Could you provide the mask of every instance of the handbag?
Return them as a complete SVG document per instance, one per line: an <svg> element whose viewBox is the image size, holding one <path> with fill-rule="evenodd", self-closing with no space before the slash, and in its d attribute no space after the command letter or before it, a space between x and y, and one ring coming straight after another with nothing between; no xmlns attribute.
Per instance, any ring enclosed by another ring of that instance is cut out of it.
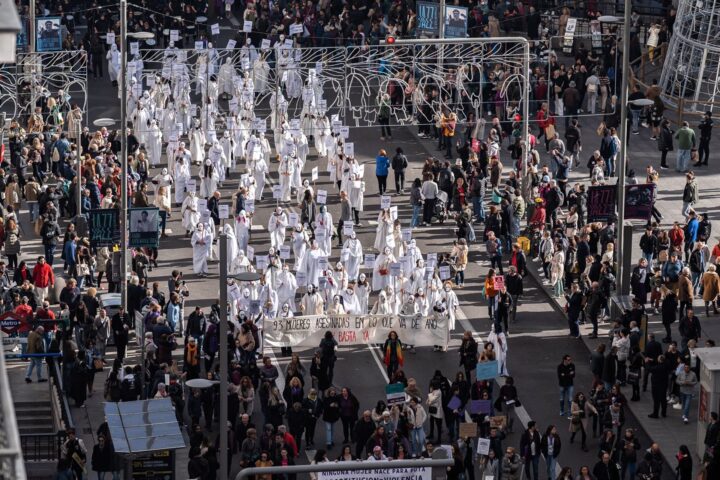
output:
<svg viewBox="0 0 720 480"><path fill-rule="evenodd" d="M548 124L545 128L545 132L546 138L551 139L553 139L556 133L555 126L552 124Z"/></svg>
<svg viewBox="0 0 720 480"><path fill-rule="evenodd" d="M428 409L429 413L432 415L437 414L438 410L436 406L430 406Z"/></svg>
<svg viewBox="0 0 720 480"><path fill-rule="evenodd" d="M629 371L627 374L627 383L631 384L632 385L638 385L640 376L639 372Z"/></svg>
<svg viewBox="0 0 720 480"><path fill-rule="evenodd" d="M602 136L606 127L606 125L604 121L601 121L599 125L596 130L596 134L599 136Z"/></svg>
<svg viewBox="0 0 720 480"><path fill-rule="evenodd" d="M103 371L104 365L104 361L100 358L96 358L94 359L93 360L93 365L94 369L96 372Z"/></svg>
<svg viewBox="0 0 720 480"><path fill-rule="evenodd" d="M83 263L77 265L77 270L78 276L86 276L90 274L90 269L88 265Z"/></svg>

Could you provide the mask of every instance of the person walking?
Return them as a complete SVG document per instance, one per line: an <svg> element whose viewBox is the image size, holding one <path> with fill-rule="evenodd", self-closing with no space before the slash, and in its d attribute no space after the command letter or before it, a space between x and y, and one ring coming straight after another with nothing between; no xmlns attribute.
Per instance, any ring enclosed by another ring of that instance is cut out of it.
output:
<svg viewBox="0 0 720 480"><path fill-rule="evenodd" d="M405 192L404 186L405 180L405 171L408 166L408 160L404 153L402 148L398 147L395 155L392 160L392 167L394 175L395 186L397 195Z"/></svg>
<svg viewBox="0 0 720 480"><path fill-rule="evenodd" d="M691 150L695 147L696 143L695 133L689 126L688 122L684 121L680 129L675 133L674 137L677 141L678 151L677 149L676 164L676 171L684 173L688 172L689 165L691 157Z"/></svg>
<svg viewBox="0 0 720 480"><path fill-rule="evenodd" d="M391 115L391 103L390 94L384 93L381 97L379 102L379 106L378 121L381 127L381 135L380 139L383 141L387 139L388 140L392 140L391 128L389 124Z"/></svg>
<svg viewBox="0 0 720 480"><path fill-rule="evenodd" d="M387 178L389 171L390 165L390 161L384 149L381 149L378 154L376 158L376 165L375 172L378 183L379 194L382 195L384 194L387 188Z"/></svg>
<svg viewBox="0 0 720 480"><path fill-rule="evenodd" d="M683 413L682 419L685 424L689 424L689 418L690 406L694 391L695 386L698 382L697 376L691 368L690 364L685 363L682 369L677 373L676 382L680 389L680 395L682 403Z"/></svg>
<svg viewBox="0 0 720 480"><path fill-rule="evenodd" d="M402 343L398 337L397 332L393 330L388 335L383 347L384 358L384 362L386 366L388 378L392 378L395 372L404 365L404 360L402 347Z"/></svg>
<svg viewBox="0 0 720 480"><path fill-rule="evenodd" d="M667 156L668 152L673 151L673 131L671 128L669 120L665 119L661 123L660 133L658 137L658 149L661 153L661 163L660 167L662 170L669 168L667 164Z"/></svg>
<svg viewBox="0 0 720 480"><path fill-rule="evenodd" d="M45 346L44 335L45 331L43 326L38 326L37 328L29 333L27 339L27 354L32 355L39 355L30 357L30 362L27 368L25 378L25 383L32 383L31 375L32 376L33 369L36 369L37 379L38 383L47 382L47 379L42 376L43 355L46 351Z"/></svg>
<svg viewBox="0 0 720 480"><path fill-rule="evenodd" d="M554 425L549 425L541 441L541 450L546 462L548 479L556 479L556 471L557 459L559 456L561 449L561 440L558 434L557 429Z"/></svg>
<svg viewBox="0 0 720 480"><path fill-rule="evenodd" d="M693 172L688 172L686 175L686 183L683 190L683 198L682 215L686 218L689 216L691 208L694 205L699 201L699 188Z"/></svg>
<svg viewBox="0 0 720 480"><path fill-rule="evenodd" d="M539 433L536 429L536 422L531 420L527 424L527 428L521 437L520 444L520 451L525 463L525 472L527 477L530 478L530 471L531 465L533 470L533 480L539 480L539 460L541 452L541 437Z"/></svg>
<svg viewBox="0 0 720 480"><path fill-rule="evenodd" d="M700 133L700 137L698 151L698 161L693 165L697 167L702 166L708 166L709 154L709 147L714 123L712 119L712 111L707 111L704 116L703 119L698 126Z"/></svg>
<svg viewBox="0 0 720 480"><path fill-rule="evenodd" d="M431 173L425 173L423 183L421 187L421 197L423 200L423 222L426 227L431 225L438 193L439 193L439 188L436 182L434 181Z"/></svg>
<svg viewBox="0 0 720 480"><path fill-rule="evenodd" d="M563 356L561 363L557 366L557 372L560 394L560 416L566 416L570 411L571 403L573 399L575 370L575 366L572 362L571 356L567 354Z"/></svg>
<svg viewBox="0 0 720 480"><path fill-rule="evenodd" d="M651 365L651 359L647 358L645 361L651 376L651 390L653 401L653 412L647 416L654 419L659 418L658 413L665 417L667 416L667 393L670 370L665 360L665 355L659 356L655 365Z"/></svg>

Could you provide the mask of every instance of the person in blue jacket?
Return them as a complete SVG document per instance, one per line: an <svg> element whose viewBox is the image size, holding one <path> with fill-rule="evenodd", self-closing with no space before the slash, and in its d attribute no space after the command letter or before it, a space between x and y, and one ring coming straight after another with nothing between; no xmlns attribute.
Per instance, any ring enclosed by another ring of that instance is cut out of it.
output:
<svg viewBox="0 0 720 480"><path fill-rule="evenodd" d="M385 150L381 149L376 159L376 165L375 172L378 182L379 194L382 195L386 192L386 184L389 171L390 163L390 159L388 158Z"/></svg>

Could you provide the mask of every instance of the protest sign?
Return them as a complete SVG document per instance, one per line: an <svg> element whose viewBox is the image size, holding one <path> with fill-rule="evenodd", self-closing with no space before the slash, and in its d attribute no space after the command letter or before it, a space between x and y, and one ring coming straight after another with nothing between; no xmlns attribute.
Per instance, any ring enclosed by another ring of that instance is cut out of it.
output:
<svg viewBox="0 0 720 480"><path fill-rule="evenodd" d="M405 343L418 347L439 345L446 346L448 337L448 323L446 317L425 317L418 315L321 315L319 316L300 316L285 318L278 317L264 320L264 336L266 344L272 347L292 346L299 348L315 348L327 331L331 331L340 345L349 345L382 344L387 338L390 331L395 330Z"/></svg>
<svg viewBox="0 0 720 480"><path fill-rule="evenodd" d="M291 250L289 245L282 245L279 247L280 257L281 259L286 260L290 258L290 250Z"/></svg>
<svg viewBox="0 0 720 480"><path fill-rule="evenodd" d="M480 362L477 364L476 371L476 376L477 380L488 380L496 378L498 375L498 364L497 360L491 360L493 361Z"/></svg>
<svg viewBox="0 0 720 480"><path fill-rule="evenodd" d="M322 205L326 204L327 200L327 191L325 190L318 190L317 193L316 202L318 205Z"/></svg>
<svg viewBox="0 0 720 480"><path fill-rule="evenodd" d="M219 23L216 23L211 25L211 34L214 35L219 35L220 33L220 27Z"/></svg>
<svg viewBox="0 0 720 480"><path fill-rule="evenodd" d="M365 254L364 259L364 267L370 269L374 268L375 261L376 259L376 255L374 254Z"/></svg>
<svg viewBox="0 0 720 480"><path fill-rule="evenodd" d="M495 275L493 278L493 287L495 291L500 291L505 285L504 280L504 276L502 275Z"/></svg>
<svg viewBox="0 0 720 480"><path fill-rule="evenodd" d="M392 198L388 195L382 195L381 198L381 209L389 209L391 206Z"/></svg>
<svg viewBox="0 0 720 480"><path fill-rule="evenodd" d="M490 446L490 439L488 438L478 438L477 441L477 454L482 455L487 455L489 454Z"/></svg>
<svg viewBox="0 0 720 480"><path fill-rule="evenodd" d="M491 400L471 400L470 404L468 409L470 414L487 414L491 413Z"/></svg>
<svg viewBox="0 0 720 480"><path fill-rule="evenodd" d="M311 171L311 181L316 182L319 177L319 170L317 166L315 167L313 167Z"/></svg>
<svg viewBox="0 0 720 480"><path fill-rule="evenodd" d="M473 422L461 422L459 425L459 437L464 439L465 438L473 438L477 436L477 424Z"/></svg>
<svg viewBox="0 0 720 480"><path fill-rule="evenodd" d="M389 406L396 404L404 403L405 399L404 387L403 383L396 383L390 384L385 387L386 393L386 404Z"/></svg>
<svg viewBox="0 0 720 480"><path fill-rule="evenodd" d="M377 480L432 480L432 469L424 467L422 468L394 468L389 464L388 468L368 470L339 471L317 472L317 480L366 480L370 479Z"/></svg>
<svg viewBox="0 0 720 480"><path fill-rule="evenodd" d="M229 205L219 205L218 208L219 217L222 219L226 219L229 218Z"/></svg>

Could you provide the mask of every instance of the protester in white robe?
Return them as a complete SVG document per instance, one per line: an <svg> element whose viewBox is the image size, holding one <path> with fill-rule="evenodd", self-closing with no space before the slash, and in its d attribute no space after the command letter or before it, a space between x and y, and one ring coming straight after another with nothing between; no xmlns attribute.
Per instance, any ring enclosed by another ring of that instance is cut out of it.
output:
<svg viewBox="0 0 720 480"><path fill-rule="evenodd" d="M287 216L281 207L276 207L275 212L270 217L268 221L268 231L270 235L271 242L271 246L276 249L283 245L285 240L288 221Z"/></svg>
<svg viewBox="0 0 720 480"><path fill-rule="evenodd" d="M346 313L356 315L362 314L360 304L357 296L352 286L348 286L342 291L341 296Z"/></svg>
<svg viewBox="0 0 720 480"><path fill-rule="evenodd" d="M393 248L394 246L394 239L392 234L393 224L392 218L389 209L383 209L379 214L377 220L378 224L376 228L376 236L374 244L375 251L382 252L386 247Z"/></svg>
<svg viewBox="0 0 720 480"><path fill-rule="evenodd" d="M238 249L235 258L232 259L230 271L231 274L236 275L239 273L247 272L251 265L249 260L242 249Z"/></svg>
<svg viewBox="0 0 720 480"><path fill-rule="evenodd" d="M347 273L349 280L353 282L356 281L359 275L363 260L363 253L361 241L357 237L356 233L353 231L349 238L346 239L343 248L343 252L347 252L347 258L345 261Z"/></svg>
<svg viewBox="0 0 720 480"><path fill-rule="evenodd" d="M218 179L218 185L221 187L226 178L226 173L228 166L226 157L223 149L218 140L215 140L209 150L208 149L207 157L212 163L214 171L217 173Z"/></svg>
<svg viewBox="0 0 720 480"><path fill-rule="evenodd" d="M294 312L296 308L295 303L295 297L298 286L297 285L297 281L295 275L291 272L287 263L283 265L282 270L278 275L276 280L277 282L277 291L279 304L283 305L288 304Z"/></svg>
<svg viewBox="0 0 720 480"><path fill-rule="evenodd" d="M498 334L496 333L493 325L491 327L491 331L487 338L487 341L493 344L494 350L496 355L496 359L498 363L498 375L503 376L509 376L509 372L507 366L507 354L508 346L505 334L502 332Z"/></svg>
<svg viewBox="0 0 720 480"><path fill-rule="evenodd" d="M133 130L136 137L140 145L144 145L147 147L148 132L149 130L150 114L149 110L144 106L142 102L138 102L137 106L131 117L132 118Z"/></svg>
<svg viewBox="0 0 720 480"><path fill-rule="evenodd" d="M176 186L175 197L175 203L179 205L184 201L186 197L187 181L191 179L190 167L189 166L189 161L185 160L183 156L178 156L175 162L174 174L175 188Z"/></svg>
<svg viewBox="0 0 720 480"><path fill-rule="evenodd" d="M268 80L270 68L266 60L264 55L260 57L253 67L253 77L255 89L256 93L261 95L267 92L268 88Z"/></svg>
<svg viewBox="0 0 720 480"><path fill-rule="evenodd" d="M360 314L368 314L368 305L371 286L367 279L365 274L361 273L355 286L355 293L357 297L360 309Z"/></svg>
<svg viewBox="0 0 720 480"><path fill-rule="evenodd" d="M266 283L262 285L258 294L258 299L262 308L262 312L267 318L272 319L276 317L278 312L279 302L277 292L271 285L266 282Z"/></svg>
<svg viewBox="0 0 720 480"><path fill-rule="evenodd" d="M336 262L335 268L332 272L331 278L332 280L332 296L337 295L341 293L347 287L348 283L348 278L347 273L342 262Z"/></svg>
<svg viewBox="0 0 720 480"><path fill-rule="evenodd" d="M390 247L385 247L381 253L377 255L373 269L372 286L373 291L381 290L391 282L390 265L397 261L393 255Z"/></svg>
<svg viewBox="0 0 720 480"><path fill-rule="evenodd" d="M218 178L218 174L211 160L207 159L199 171L199 176L201 180L200 187L200 197L207 199L217 190Z"/></svg>
<svg viewBox="0 0 720 480"><path fill-rule="evenodd" d="M190 153L194 164L200 164L204 163L205 157L205 150L206 138L202 128L201 128L199 120L195 120L195 124L189 133L190 143Z"/></svg>
<svg viewBox="0 0 720 480"><path fill-rule="evenodd" d="M235 144L234 140L231 136L229 131L225 130L220 141L221 145L226 158L229 171L233 171L236 167L235 156Z"/></svg>
<svg viewBox="0 0 720 480"><path fill-rule="evenodd" d="M208 98L212 103L213 105L217 105L219 94L219 89L217 81L217 77L214 75L210 75L210 81L208 85L207 94Z"/></svg>
<svg viewBox="0 0 720 480"><path fill-rule="evenodd" d="M320 205L318 215L316 216L314 232L321 249L325 252L326 255L331 256L332 252L333 219L332 215L327 210L326 205Z"/></svg>
<svg viewBox="0 0 720 480"><path fill-rule="evenodd" d="M239 249L236 238L234 228L229 224L225 224L223 227L223 233L225 233L227 237L227 266L228 272L232 272L233 268L232 265L234 260L237 255Z"/></svg>
<svg viewBox="0 0 720 480"><path fill-rule="evenodd" d="M410 275L410 288L412 292L416 292L418 290L425 290L427 286L426 278L425 265L424 259L420 258L415 263L416 267L415 267Z"/></svg>
<svg viewBox="0 0 720 480"><path fill-rule="evenodd" d="M163 168L156 176L152 178L151 182L153 186L154 190L154 195L157 196L160 187L164 187L164 193L165 201L169 206L171 203L171 197L172 199L171 188L173 183L173 179L171 175L169 175L167 168Z"/></svg>
<svg viewBox="0 0 720 480"><path fill-rule="evenodd" d="M428 315L430 307L430 302L426 295L424 290L418 289L415 293L413 297L414 302L416 306L416 312L420 315L424 316Z"/></svg>
<svg viewBox="0 0 720 480"><path fill-rule="evenodd" d="M291 188L296 190L301 188L302 184L302 174L304 166L304 163L301 158L297 156L297 150L295 149L289 154L293 165L293 174L291 178Z"/></svg>
<svg viewBox="0 0 720 480"><path fill-rule="evenodd" d="M249 242L249 237L250 233L251 225L250 219L249 219L245 210L241 210L237 216L235 220L235 231L238 247L243 252L247 251L247 247Z"/></svg>
<svg viewBox="0 0 720 480"><path fill-rule="evenodd" d="M260 153L259 148L256 148L255 154L252 154L252 159L249 166L253 177L255 181L255 200L259 201L263 200L263 194L266 181L266 176L269 172L269 169L264 157Z"/></svg>
<svg viewBox="0 0 720 480"><path fill-rule="evenodd" d="M345 308L342 302L341 296L336 294L332 296L332 299L328 307L327 312L328 315L344 315L347 313Z"/></svg>
<svg viewBox="0 0 720 480"><path fill-rule="evenodd" d="M422 258L422 254L419 248L416 243L416 239L411 239L407 247L406 251L406 255L409 259L410 270L407 271L410 272L414 269L417 264L417 261Z"/></svg>
<svg viewBox="0 0 720 480"><path fill-rule="evenodd" d="M181 208L182 220L182 224L186 231L186 237L190 235L190 232L194 232L200 220L200 214L198 207L197 198L195 192L189 192L188 196L184 200Z"/></svg>
<svg viewBox="0 0 720 480"><path fill-rule="evenodd" d="M402 305L401 298L395 293L395 289L393 285L389 284L389 285L385 286L384 290L390 306L391 314L398 314Z"/></svg>
<svg viewBox="0 0 720 480"><path fill-rule="evenodd" d="M121 66L120 57L120 53L116 45L113 41L109 50L106 55L106 59L108 60L108 75L113 84L117 85L118 80Z"/></svg>
<svg viewBox="0 0 720 480"><path fill-rule="evenodd" d="M281 196L280 201L287 202L291 201L291 182L294 171L295 163L293 158L288 156L282 156L278 169L281 191Z"/></svg>
<svg viewBox="0 0 720 480"><path fill-rule="evenodd" d="M300 310L303 315L322 315L324 308L324 301L321 295L313 284L309 284L306 294L301 298Z"/></svg>
<svg viewBox="0 0 720 480"><path fill-rule="evenodd" d="M303 225L299 224L295 227L292 236L292 247L295 260L293 269L297 272L307 251L307 247L309 244L309 236Z"/></svg>
<svg viewBox="0 0 720 480"><path fill-rule="evenodd" d="M297 189L296 195L296 199L298 206L301 206L302 202L305 197L305 192L309 191L312 198L314 198L314 190L309 181L310 180L304 179L301 188Z"/></svg>
<svg viewBox="0 0 720 480"><path fill-rule="evenodd" d="M212 244L212 236L209 231L206 230L204 224L198 224L192 237L191 242L193 249L193 269L194 273L202 277L206 276L208 273L208 258L210 254L210 248Z"/></svg>
<svg viewBox="0 0 720 480"><path fill-rule="evenodd" d="M232 58L228 57L220 68L218 78L218 91L220 95L231 95L234 91L234 86L233 81L236 74L236 71L232 62Z"/></svg>
<svg viewBox="0 0 720 480"><path fill-rule="evenodd" d="M152 167L156 167L159 165L162 153L162 132L160 128L157 124L157 121L153 119L150 123L147 134L146 142L145 146L148 154L148 158Z"/></svg>
<svg viewBox="0 0 720 480"><path fill-rule="evenodd" d="M206 143L213 144L217 141L216 120L216 109L208 98L208 103L203 106L201 114L201 123L206 136Z"/></svg>
<svg viewBox="0 0 720 480"><path fill-rule="evenodd" d="M309 285L318 285L322 270L319 264L320 258L327 257L326 253L321 250L317 241L313 241L310 249L305 252L299 271L304 272L306 276L306 283Z"/></svg>
<svg viewBox="0 0 720 480"><path fill-rule="evenodd" d="M449 324L448 322L449 332L455 330L457 309L459 308L459 302L456 293L452 289L451 282L445 282L441 296L445 305L447 311Z"/></svg>
<svg viewBox="0 0 720 480"><path fill-rule="evenodd" d="M354 157L347 157L342 161L341 170L341 174L338 178L340 181L340 190L351 193L352 181L362 180L361 169L358 163Z"/></svg>
<svg viewBox="0 0 720 480"><path fill-rule="evenodd" d="M309 145L307 137L304 133L300 132L302 133L294 139L296 145L296 149L298 157L301 160L303 167L305 163L309 154Z"/></svg>
<svg viewBox="0 0 720 480"><path fill-rule="evenodd" d="M326 137L330 135L330 123L326 116L315 118L314 124L313 139L316 150L319 157L327 157Z"/></svg>
<svg viewBox="0 0 720 480"><path fill-rule="evenodd" d="M400 222L396 220L393 226L393 239L394 243L393 252L394 256L399 259L405 255L405 243L402 238L402 234Z"/></svg>
<svg viewBox="0 0 720 480"><path fill-rule="evenodd" d="M353 175L350 183L349 184L349 194L348 196L353 216L353 221L355 226L362 226L359 220L360 214L364 209L364 202L365 182L355 175Z"/></svg>
<svg viewBox="0 0 720 480"><path fill-rule="evenodd" d="M385 291L381 291L379 294L377 299L374 304L370 313L373 315L391 315L392 311L390 304L388 301Z"/></svg>
<svg viewBox="0 0 720 480"><path fill-rule="evenodd" d="M174 136L179 139L180 133L177 126L177 112L174 105L171 101L163 112L162 122L162 126L163 136L169 140Z"/></svg>

